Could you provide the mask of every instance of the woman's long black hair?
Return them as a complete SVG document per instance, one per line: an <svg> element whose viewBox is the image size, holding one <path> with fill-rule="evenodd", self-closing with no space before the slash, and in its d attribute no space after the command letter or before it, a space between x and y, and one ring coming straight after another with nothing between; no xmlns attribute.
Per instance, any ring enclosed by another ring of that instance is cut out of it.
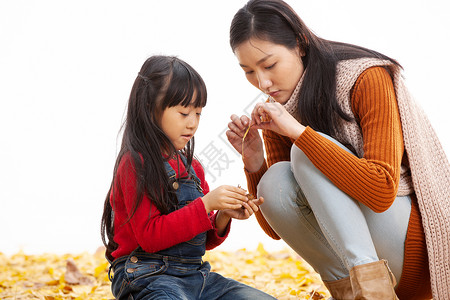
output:
<svg viewBox="0 0 450 300"><path fill-rule="evenodd" d="M114 240L114 226L120 226L124 224L114 224L114 214L113 207L116 193L121 193L115 189L121 187L118 183L117 170L124 155L129 156L135 167L137 192L133 208L128 217L129 222L142 200L145 193L156 207L162 214L166 214L173 210L177 202L176 195L170 182L164 166L164 158L162 153L177 154L173 145L160 127L159 122L163 111L167 108L179 105L186 106L193 105L197 107L205 107L207 99L207 93L205 84L202 78L189 64L178 58L170 56L152 56L145 61L133 85L129 99L126 118L122 126L123 134L121 147L115 165L112 181L104 203L104 209L101 224L101 232L102 240L106 248L106 256L112 260L111 253L118 247ZM194 145L194 137L181 152L187 159L186 170L189 170L193 159Z"/></svg>
<svg viewBox="0 0 450 300"><path fill-rule="evenodd" d="M311 127L316 130L330 135L334 135L339 117L349 121L351 118L343 112L337 102L336 95L336 67L338 62L342 60L365 57L386 59L400 66L396 61L378 52L355 45L322 39L312 33L293 9L288 4L281 0L251 0L235 14L230 27L230 45L233 51L241 44L253 38L267 41L284 46L292 50L298 46L305 55L301 57L305 70L302 86L298 96L298 109L297 113L303 125Z"/></svg>

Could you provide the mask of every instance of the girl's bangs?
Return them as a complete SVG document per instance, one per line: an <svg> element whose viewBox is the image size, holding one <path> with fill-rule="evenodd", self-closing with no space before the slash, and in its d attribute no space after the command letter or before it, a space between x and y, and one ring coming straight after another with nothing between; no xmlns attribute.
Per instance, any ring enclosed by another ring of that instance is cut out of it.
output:
<svg viewBox="0 0 450 300"><path fill-rule="evenodd" d="M185 66L181 65L177 66L174 65L171 78L166 93L166 103L167 107L173 107L171 106L181 105L185 107L192 105L195 107L205 107L207 100L207 93L205 84L199 74Z"/></svg>

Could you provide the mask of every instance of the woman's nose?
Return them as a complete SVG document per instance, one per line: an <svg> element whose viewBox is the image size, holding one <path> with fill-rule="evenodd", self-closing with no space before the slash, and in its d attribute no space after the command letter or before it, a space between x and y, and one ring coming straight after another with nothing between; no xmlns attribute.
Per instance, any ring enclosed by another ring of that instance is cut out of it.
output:
<svg viewBox="0 0 450 300"><path fill-rule="evenodd" d="M260 74L259 76L258 74L258 82L260 90L265 91L266 91L272 86L272 82L269 77L262 75L264 74Z"/></svg>

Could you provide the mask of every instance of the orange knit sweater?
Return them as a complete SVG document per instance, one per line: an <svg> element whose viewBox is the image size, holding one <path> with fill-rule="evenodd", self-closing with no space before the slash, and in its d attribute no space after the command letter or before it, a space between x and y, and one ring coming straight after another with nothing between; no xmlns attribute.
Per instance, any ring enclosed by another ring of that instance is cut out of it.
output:
<svg viewBox="0 0 450 300"><path fill-rule="evenodd" d="M395 93L391 77L383 67L372 67L363 72L358 78L351 92L352 111L360 126L364 137L364 157L360 158L350 154L308 127L300 137L295 141L270 131L262 131L267 155L267 161L257 173L246 173L249 191L255 195L258 182L267 169L276 162L290 160L290 149L293 143L303 151L317 168L329 178L334 184L353 198L364 204L376 212L382 212L388 209L396 197L400 178L400 166L405 155L401 125ZM405 257L402 275L396 291L400 299L431 299L431 291L427 252L424 233L416 197L413 193L411 212L405 245ZM257 220L264 231L274 239L280 239L259 211L256 215Z"/></svg>

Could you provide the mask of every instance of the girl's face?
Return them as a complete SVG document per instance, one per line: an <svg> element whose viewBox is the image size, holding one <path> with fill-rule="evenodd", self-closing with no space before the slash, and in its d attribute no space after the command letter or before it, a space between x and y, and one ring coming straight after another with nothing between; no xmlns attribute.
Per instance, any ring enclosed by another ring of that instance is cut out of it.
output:
<svg viewBox="0 0 450 300"><path fill-rule="evenodd" d="M249 82L263 92L272 96L278 102L282 104L286 103L289 99L302 75L304 71L304 67L301 58L302 54L297 46L293 51L284 46L260 39L250 39L235 48L235 53L240 65L244 71Z"/></svg>
<svg viewBox="0 0 450 300"><path fill-rule="evenodd" d="M202 107L195 107L192 105L185 107L181 105L176 105L178 106L169 107L164 110L161 117L160 124L161 128L168 137L177 150L180 150L184 148L188 142L194 135L197 129L199 124Z"/></svg>

